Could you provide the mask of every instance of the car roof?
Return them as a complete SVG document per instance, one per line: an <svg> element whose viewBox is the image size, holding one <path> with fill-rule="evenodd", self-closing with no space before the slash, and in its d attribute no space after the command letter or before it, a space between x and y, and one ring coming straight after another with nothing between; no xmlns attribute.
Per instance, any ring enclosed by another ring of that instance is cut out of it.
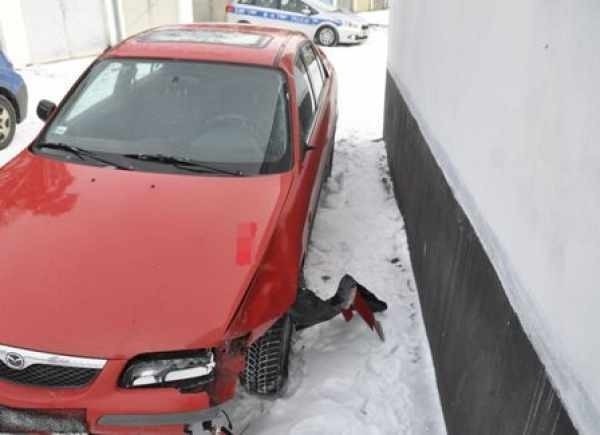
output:
<svg viewBox="0 0 600 435"><path fill-rule="evenodd" d="M288 30L243 24L203 24L192 24L163 26L148 30L131 37L104 53L103 58L149 58L189 60L223 62L272 66L277 64L283 52L291 49L290 44L297 45L306 39L301 33Z"/></svg>

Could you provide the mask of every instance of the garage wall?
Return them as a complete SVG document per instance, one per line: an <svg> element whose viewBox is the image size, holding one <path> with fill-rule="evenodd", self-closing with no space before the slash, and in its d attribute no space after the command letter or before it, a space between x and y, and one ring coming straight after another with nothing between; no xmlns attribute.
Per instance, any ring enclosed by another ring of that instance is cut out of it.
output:
<svg viewBox="0 0 600 435"><path fill-rule="evenodd" d="M173 0L121 0L121 8L123 16L124 30L124 36L127 37L140 32L143 30L161 25L177 23L179 18L178 11L178 2Z"/></svg>
<svg viewBox="0 0 600 435"><path fill-rule="evenodd" d="M29 45L30 62L34 63L95 54L106 48L109 44L108 28L105 10L104 0L88 0L84 2L77 0L21 0L22 15Z"/></svg>
<svg viewBox="0 0 600 435"><path fill-rule="evenodd" d="M229 0L194 0L193 4L194 10L194 22L202 22L211 21L222 22L226 21L225 10L226 6L229 2Z"/></svg>
<svg viewBox="0 0 600 435"><path fill-rule="evenodd" d="M224 21L227 0L40 0L1 0L0 19L0 45L16 66L21 67L28 64L45 62L82 56L95 55L124 38L156 26L197 21Z"/></svg>
<svg viewBox="0 0 600 435"><path fill-rule="evenodd" d="M393 148L403 146L404 136L422 132L425 145L439 168L438 185L445 183L460 207L500 281L502 290L576 427L584 434L597 434L600 415L600 335L596 333L600 324L600 295L596 270L600 260L600 232L597 228L600 215L600 124L597 117L600 112L600 32L600 3L594 0L563 2L536 0L481 1L477 0L405 0L392 2L389 59L390 78L414 120L409 134L394 125L401 121L390 120L385 130ZM414 219L414 256L432 256L430 273L462 264L456 253L438 246L421 245L430 227ZM482 269L460 269L462 283L456 290L469 290L463 297L474 300L493 284L480 282ZM439 214L436 231L451 235L461 222L438 213L445 205L432 189L422 191L425 200L434 202L429 213ZM482 355L493 356L493 352L517 352L497 356L517 364L525 364L521 347L492 347ZM448 299L456 296L439 280L440 288L426 289ZM417 171L419 166L412 167L397 154L396 171ZM459 399L464 383L448 393L447 403ZM460 314L450 311L436 314L453 320ZM499 374L499 368L490 364L488 375ZM388 113L401 104L389 101ZM461 319L465 329L473 319L468 317ZM404 188L400 184L397 191L401 204ZM473 317L484 306L474 305ZM482 382L465 376L465 382ZM431 304L447 305L441 299ZM477 341L464 345L481 346ZM504 377L491 378L503 382Z"/></svg>

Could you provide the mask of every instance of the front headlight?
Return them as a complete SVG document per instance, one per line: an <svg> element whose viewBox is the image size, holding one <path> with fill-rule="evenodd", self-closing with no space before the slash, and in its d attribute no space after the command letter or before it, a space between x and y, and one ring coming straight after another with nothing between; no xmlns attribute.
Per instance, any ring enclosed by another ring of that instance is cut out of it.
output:
<svg viewBox="0 0 600 435"><path fill-rule="evenodd" d="M187 390L192 390L209 383L214 379L215 360L213 352L209 350L188 352L155 354L150 354L137 357L129 362L120 379L120 386L124 388L153 387L169 387Z"/></svg>
<svg viewBox="0 0 600 435"><path fill-rule="evenodd" d="M355 28L359 28L360 26L360 25L354 22L350 21L346 21L344 24L348 27Z"/></svg>

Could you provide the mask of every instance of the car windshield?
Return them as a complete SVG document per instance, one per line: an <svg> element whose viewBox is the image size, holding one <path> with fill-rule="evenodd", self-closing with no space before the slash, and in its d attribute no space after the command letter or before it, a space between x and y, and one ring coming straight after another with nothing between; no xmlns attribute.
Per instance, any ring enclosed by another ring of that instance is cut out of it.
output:
<svg viewBox="0 0 600 435"><path fill-rule="evenodd" d="M275 69L225 64L178 61L127 59L107 59L96 64L52 121L38 144L60 144L62 152L68 146L89 152L113 155L125 161L128 156L162 156L162 160L140 159L130 162L132 169L173 172L185 171L174 159L198 162L227 171L237 171L246 174L276 173L289 170L291 159L284 75ZM57 150L38 146L35 151L56 155Z"/></svg>

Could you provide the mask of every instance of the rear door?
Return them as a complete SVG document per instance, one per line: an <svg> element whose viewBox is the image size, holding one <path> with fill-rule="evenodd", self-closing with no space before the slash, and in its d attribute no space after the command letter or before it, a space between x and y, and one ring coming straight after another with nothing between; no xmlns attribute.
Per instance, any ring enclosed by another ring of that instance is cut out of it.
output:
<svg viewBox="0 0 600 435"><path fill-rule="evenodd" d="M281 19L284 24L282 26L295 30L303 32L309 39L313 40L318 25L320 21L317 17L319 13L318 11L301 0L280 0Z"/></svg>
<svg viewBox="0 0 600 435"><path fill-rule="evenodd" d="M228 21L233 22L242 22L299 31L305 34L309 39L313 40L317 27L322 20L318 18L319 12L317 10L301 0L239 0L232 5L233 12L229 13Z"/></svg>
<svg viewBox="0 0 600 435"><path fill-rule="evenodd" d="M308 242L309 231L315 216L320 191L327 164L333 148L336 117L335 90L332 77L328 74L318 53L311 43L308 42L301 47L297 56L295 67L296 96L300 120L301 135L303 142L310 147L304 151L301 178L308 195L308 211L304 236L305 247Z"/></svg>

